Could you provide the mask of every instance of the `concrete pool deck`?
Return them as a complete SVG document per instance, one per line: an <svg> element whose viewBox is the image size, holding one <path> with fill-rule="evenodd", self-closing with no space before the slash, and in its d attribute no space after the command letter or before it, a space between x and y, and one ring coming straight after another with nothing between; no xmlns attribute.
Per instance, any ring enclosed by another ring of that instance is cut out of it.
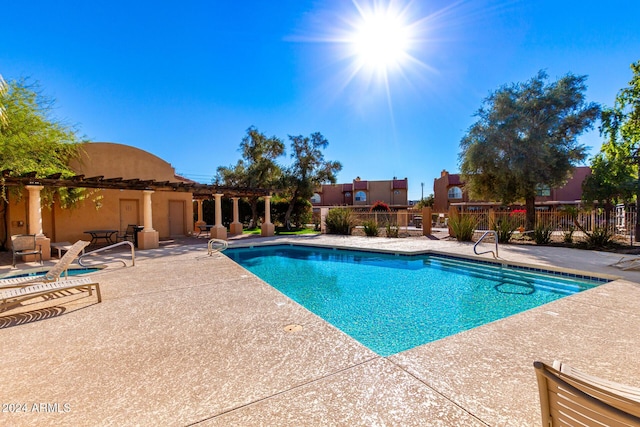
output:
<svg viewBox="0 0 640 427"><path fill-rule="evenodd" d="M222 255L206 256L206 239L187 239L153 250L136 251L136 267L111 267L91 276L100 282L103 300L100 304L85 294L75 294L44 305L37 304L0 313L0 337L2 344L0 425L30 425L293 426L425 426L540 426L538 391L532 362L560 359L585 372L640 387L640 337L640 273L608 267L622 256L603 252L547 247L500 245L501 259L622 277L614 282L384 359L291 300ZM324 235L233 240L232 245L301 242L337 247L366 248L405 252L428 250L472 256L472 245L421 237L398 239L331 236ZM302 330L288 331L287 325L302 325ZM8 272L10 266L0 266L0 273ZM112 255L126 259L126 253Z"/></svg>

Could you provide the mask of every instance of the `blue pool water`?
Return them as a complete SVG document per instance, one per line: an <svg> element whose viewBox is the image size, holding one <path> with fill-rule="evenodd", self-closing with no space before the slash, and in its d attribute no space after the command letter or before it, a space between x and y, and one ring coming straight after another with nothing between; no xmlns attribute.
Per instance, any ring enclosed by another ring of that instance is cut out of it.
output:
<svg viewBox="0 0 640 427"><path fill-rule="evenodd" d="M102 270L99 268L92 268L86 267L88 268L70 268L66 271L68 276L72 276L86 274L96 272ZM44 271L26 273L24 274L18 274L7 276L7 278L34 277L34 278L39 277L43 277L47 271L42 270ZM64 273L60 276L64 277Z"/></svg>
<svg viewBox="0 0 640 427"><path fill-rule="evenodd" d="M386 356L509 316L563 297L605 283L602 279L555 274L539 270L507 267L485 262L472 262L458 258L433 255L412 256L282 245L264 247L228 249L223 253L289 297L334 325L380 355Z"/></svg>

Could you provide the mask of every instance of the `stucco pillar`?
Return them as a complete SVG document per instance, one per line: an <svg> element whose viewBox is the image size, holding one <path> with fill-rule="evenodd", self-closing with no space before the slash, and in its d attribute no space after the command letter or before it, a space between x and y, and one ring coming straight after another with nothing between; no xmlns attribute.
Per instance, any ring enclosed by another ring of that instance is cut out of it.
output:
<svg viewBox="0 0 640 427"><path fill-rule="evenodd" d="M230 225L230 234L235 235L242 234L243 230L243 226L239 219L239 209L238 205L239 197L232 197L233 205L233 221Z"/></svg>
<svg viewBox="0 0 640 427"><path fill-rule="evenodd" d="M214 194L215 202L215 225L211 228L210 233L210 237L213 238L227 240L227 229L223 226L222 221L222 207L221 202L223 194L218 193Z"/></svg>
<svg viewBox="0 0 640 427"><path fill-rule="evenodd" d="M36 234L36 245L39 245L42 252L42 260L49 260L51 257L50 239L45 236L43 232L42 222L41 191L44 187L40 185L26 185L25 187L28 191L29 195L28 230L28 234ZM34 256L25 256L22 258L26 261L33 261L37 258Z"/></svg>
<svg viewBox="0 0 640 427"><path fill-rule="evenodd" d="M28 234L34 234L38 236L43 235L42 222L42 213L40 192L44 187L40 185L26 185L25 187L29 193L29 213Z"/></svg>
<svg viewBox="0 0 640 427"><path fill-rule="evenodd" d="M151 195L155 192L152 190L143 190L143 225L144 227L142 231L138 232L137 236L138 244L138 248L143 249L151 249L159 247L159 233L153 229L152 218L152 202Z"/></svg>
<svg viewBox="0 0 640 427"><path fill-rule="evenodd" d="M432 234L432 208L427 206L422 208L422 230L423 236L428 236Z"/></svg>
<svg viewBox="0 0 640 427"><path fill-rule="evenodd" d="M203 217L203 201L202 199L198 199L196 200L197 204L197 220L195 224L195 228L200 225L204 225L207 223L202 219Z"/></svg>
<svg viewBox="0 0 640 427"><path fill-rule="evenodd" d="M328 214L329 210L329 208L321 208L320 211L320 218L321 234L326 234L326 218Z"/></svg>
<svg viewBox="0 0 640 427"><path fill-rule="evenodd" d="M261 235L265 237L274 236L275 232L275 226L271 223L270 212L270 202L271 196L264 196L265 204L265 216L264 221L261 227Z"/></svg>

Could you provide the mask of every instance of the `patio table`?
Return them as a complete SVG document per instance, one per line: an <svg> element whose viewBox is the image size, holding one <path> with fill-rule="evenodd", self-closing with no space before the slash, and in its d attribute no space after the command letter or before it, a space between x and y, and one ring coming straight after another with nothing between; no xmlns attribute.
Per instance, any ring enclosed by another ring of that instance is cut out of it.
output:
<svg viewBox="0 0 640 427"><path fill-rule="evenodd" d="M112 236L118 232L118 230L106 229L102 229L98 230L88 230L83 232L91 235L91 245L96 245L99 239L103 239L107 244L111 244L116 243L112 240Z"/></svg>

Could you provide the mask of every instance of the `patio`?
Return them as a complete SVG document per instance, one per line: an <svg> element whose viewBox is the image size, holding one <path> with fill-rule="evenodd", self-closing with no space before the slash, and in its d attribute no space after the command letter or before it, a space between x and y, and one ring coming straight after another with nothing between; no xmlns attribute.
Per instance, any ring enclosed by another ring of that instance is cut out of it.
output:
<svg viewBox="0 0 640 427"><path fill-rule="evenodd" d="M136 267L110 268L92 276L100 282L103 302L95 305L95 298L77 295L21 313L18 309L0 314L0 335L4 344L0 391L3 398L0 425L49 425L278 426L373 425L396 426L540 426L537 385L532 364L535 359L550 362L556 358L604 378L640 387L640 355L637 351L640 322L640 271L623 272L607 265L619 260L620 255L593 251L529 246L501 245L500 254L504 260L619 276L620 280L384 359L261 281L223 255L206 256L206 239L190 239L136 252ZM472 255L472 245L449 241L430 240L423 237L399 239L321 236L232 239L230 245L288 242L412 252L425 250ZM302 330L287 331L285 325L302 325ZM27 411L6 412L18 407ZM0 267L3 274L11 264Z"/></svg>

